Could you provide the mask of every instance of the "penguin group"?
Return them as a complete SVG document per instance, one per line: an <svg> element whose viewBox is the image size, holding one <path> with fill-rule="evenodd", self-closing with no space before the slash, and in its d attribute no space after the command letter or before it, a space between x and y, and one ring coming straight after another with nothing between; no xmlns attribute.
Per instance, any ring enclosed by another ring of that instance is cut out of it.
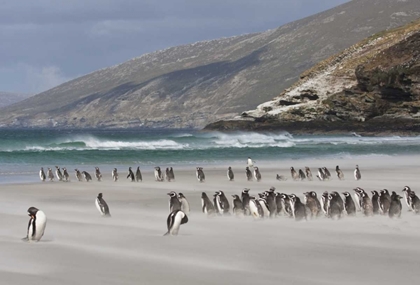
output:
<svg viewBox="0 0 420 285"><path fill-rule="evenodd" d="M307 166L304 167L304 170L301 169L297 170L292 166L290 169L290 173L292 180L297 181L305 181L303 180L312 181L313 179L312 172L310 168ZM320 181L327 181L332 179L331 173L326 166L317 169L317 173L316 177ZM344 173L340 168L338 164L335 169L338 180L344 180ZM354 179L357 181L361 179L361 172L357 164L354 171ZM287 180L287 176L276 174L276 180L283 181Z"/></svg>

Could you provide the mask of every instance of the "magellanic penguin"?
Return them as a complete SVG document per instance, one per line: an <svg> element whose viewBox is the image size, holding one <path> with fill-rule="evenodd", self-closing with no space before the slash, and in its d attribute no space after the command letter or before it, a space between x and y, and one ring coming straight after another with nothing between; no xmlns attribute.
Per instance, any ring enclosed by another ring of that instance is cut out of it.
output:
<svg viewBox="0 0 420 285"><path fill-rule="evenodd" d="M58 181L62 181L62 179L63 177L61 172L59 166L55 166L56 168L56 169L55 173Z"/></svg>
<svg viewBox="0 0 420 285"><path fill-rule="evenodd" d="M411 191L409 195L409 196L410 201L411 209L415 214L419 214L420 210L420 200L419 198L414 191Z"/></svg>
<svg viewBox="0 0 420 285"><path fill-rule="evenodd" d="M286 216L292 218L293 216L293 214L291 206L290 199L289 195L288 195L284 193L280 193L280 194L282 205L283 212L284 212Z"/></svg>
<svg viewBox="0 0 420 285"><path fill-rule="evenodd" d="M142 180L142 174L140 170L140 168L138 165L135 176L136 182L141 182Z"/></svg>
<svg viewBox="0 0 420 285"><path fill-rule="evenodd" d="M131 167L129 167L128 172L127 179L130 179L130 182L135 182L135 176L133 172Z"/></svg>
<svg viewBox="0 0 420 285"><path fill-rule="evenodd" d="M48 168L47 176L48 176L49 181L54 181L54 175L51 168Z"/></svg>
<svg viewBox="0 0 420 285"><path fill-rule="evenodd" d="M324 181L327 180L327 179L324 172L323 172L322 168L318 168L318 173L317 177L320 181Z"/></svg>
<svg viewBox="0 0 420 285"><path fill-rule="evenodd" d="M217 196L216 197L216 201L219 214L220 213L224 215L229 215L230 213L230 206L228 200L225 195L223 191L220 190L216 192Z"/></svg>
<svg viewBox="0 0 420 285"><path fill-rule="evenodd" d="M249 157L248 156L247 163L248 167L253 167L254 165L254 161Z"/></svg>
<svg viewBox="0 0 420 285"><path fill-rule="evenodd" d="M305 199L304 198L306 206L309 209L311 218L315 218L319 216L321 212L321 205L317 197L317 196L316 192L312 191L304 193Z"/></svg>
<svg viewBox="0 0 420 285"><path fill-rule="evenodd" d="M371 200L372 198L373 214L375 215L379 214L379 206L380 204L379 199L379 195L378 191L374 190L375 191L371 191L372 195L372 196Z"/></svg>
<svg viewBox="0 0 420 285"><path fill-rule="evenodd" d="M202 202L202 212L208 215L209 216L211 216L215 214L215 209L213 204L210 200L205 192L202 192L201 200Z"/></svg>
<svg viewBox="0 0 420 285"><path fill-rule="evenodd" d="M388 214L391 202L391 197L388 190L386 189L384 189L380 191L379 200L379 209L381 214L384 215Z"/></svg>
<svg viewBox="0 0 420 285"><path fill-rule="evenodd" d="M215 214L220 215L221 215L223 214L219 212L217 198L218 195L217 192L213 195L213 203L215 211Z"/></svg>
<svg viewBox="0 0 420 285"><path fill-rule="evenodd" d="M412 190L411 189L409 186L405 186L403 190L402 189L405 199L405 201L408 207L409 211L413 210L412 209L410 202L411 201L409 197L410 197L410 194Z"/></svg>
<svg viewBox="0 0 420 285"><path fill-rule="evenodd" d="M78 181L81 182L83 179L81 172L77 169L75 169L75 176Z"/></svg>
<svg viewBox="0 0 420 285"><path fill-rule="evenodd" d="M160 182L164 181L163 173L162 172L160 167L158 166L154 168L154 171L155 181Z"/></svg>
<svg viewBox="0 0 420 285"><path fill-rule="evenodd" d="M356 189L352 189L355 191L354 195L356 207L357 211L361 211L362 209L362 194L366 191L359 187L354 188Z"/></svg>
<svg viewBox="0 0 420 285"><path fill-rule="evenodd" d="M190 211L190 207L188 202L186 198L183 193L178 193L178 198L181 204L181 212L182 210L185 214L189 215Z"/></svg>
<svg viewBox="0 0 420 285"><path fill-rule="evenodd" d="M42 166L39 172L39 176L41 181L44 182L45 182L46 178L45 172L44 171Z"/></svg>
<svg viewBox="0 0 420 285"><path fill-rule="evenodd" d="M401 217L402 205L400 199L402 199L402 197L397 194L395 193L397 192L392 191L392 195L390 196L391 200L390 207L388 213L389 217L392 218L396 217L399 218Z"/></svg>
<svg viewBox="0 0 420 285"><path fill-rule="evenodd" d="M292 210L293 216L297 222L298 221L305 219L306 221L307 217L306 208L304 204L299 200L301 199L294 194L290 195L290 202Z"/></svg>
<svg viewBox="0 0 420 285"><path fill-rule="evenodd" d="M361 193L361 205L362 213L366 216L373 216L373 207L372 202L367 193L365 191Z"/></svg>
<svg viewBox="0 0 420 285"><path fill-rule="evenodd" d="M341 169L340 169L338 165L336 167L336 173L339 180L344 180L344 174Z"/></svg>
<svg viewBox="0 0 420 285"><path fill-rule="evenodd" d="M276 176L276 180L281 181L286 181L287 179L285 176L277 174Z"/></svg>
<svg viewBox="0 0 420 285"><path fill-rule="evenodd" d="M167 167L165 171L165 178L169 183L171 181L169 168Z"/></svg>
<svg viewBox="0 0 420 285"><path fill-rule="evenodd" d="M334 191L333 190L330 194L334 197L334 199L338 205L340 209L341 213L340 214L344 211L344 202L342 198L338 192Z"/></svg>
<svg viewBox="0 0 420 285"><path fill-rule="evenodd" d="M264 198L258 198L257 200L259 203L264 213L264 218L268 218L270 216L270 212L268 204L266 199Z"/></svg>
<svg viewBox="0 0 420 285"><path fill-rule="evenodd" d="M276 208L276 215L278 216L282 215L283 211L283 207L282 198L280 193L276 192L275 194Z"/></svg>
<svg viewBox="0 0 420 285"><path fill-rule="evenodd" d="M361 178L361 173L359 168L357 164L356 167L354 171L354 176L355 180L360 180Z"/></svg>
<svg viewBox="0 0 420 285"><path fill-rule="evenodd" d="M243 204L239 196L237 195L232 195L233 199L233 214L237 216L242 216L244 215L244 211Z"/></svg>
<svg viewBox="0 0 420 285"><path fill-rule="evenodd" d="M294 168L295 167L291 167L290 170L292 179L296 181L297 180L299 179L299 175Z"/></svg>
<svg viewBox="0 0 420 285"><path fill-rule="evenodd" d="M306 179L306 176L304 172L300 169L299 170L299 179L302 181Z"/></svg>
<svg viewBox="0 0 420 285"><path fill-rule="evenodd" d="M305 167L305 170L306 176L308 180L308 181L312 181L313 179L312 173L309 167Z"/></svg>
<svg viewBox="0 0 420 285"><path fill-rule="evenodd" d="M170 196L169 201L169 212L173 212L177 210L181 210L181 202L179 201L177 193L173 191L170 192L166 194Z"/></svg>
<svg viewBox="0 0 420 285"><path fill-rule="evenodd" d="M227 177L229 181L234 181L234 174L232 169L229 165L227 172Z"/></svg>
<svg viewBox="0 0 420 285"><path fill-rule="evenodd" d="M47 221L46 215L45 215L43 211L41 211L35 207L30 207L27 212L30 217L30 219L28 223L27 234L27 236L22 240L29 241L36 241L36 242L40 240L44 234L45 229Z"/></svg>
<svg viewBox="0 0 420 285"><path fill-rule="evenodd" d="M251 181L253 180L252 176L252 172L250 171L249 167L246 167L245 171L246 169L246 175L247 181Z"/></svg>
<svg viewBox="0 0 420 285"><path fill-rule="evenodd" d="M82 171L82 173L87 183L88 182L92 180L92 179L91 175L87 172L86 171Z"/></svg>
<svg viewBox="0 0 420 285"><path fill-rule="evenodd" d="M103 194L101 193L99 193L95 201L95 203L96 207L101 214L102 216L107 217L111 217L108 205L107 204L103 198Z"/></svg>
<svg viewBox="0 0 420 285"><path fill-rule="evenodd" d="M332 219L339 219L341 218L342 210L336 195L335 197L331 192L328 196L328 212L327 216Z"/></svg>
<svg viewBox="0 0 420 285"><path fill-rule="evenodd" d="M241 195L242 201L244 212L245 215L247 216L251 215L250 209L249 206L250 195L249 194L250 189L246 188L242 191Z"/></svg>
<svg viewBox="0 0 420 285"><path fill-rule="evenodd" d="M258 167L254 167L254 179L258 182L260 182L262 177Z"/></svg>
<svg viewBox="0 0 420 285"><path fill-rule="evenodd" d="M348 216L355 216L356 214L356 207L351 195L349 192L345 192L343 193L344 197L344 206Z"/></svg>
<svg viewBox="0 0 420 285"><path fill-rule="evenodd" d="M112 171L112 178L115 183L118 179L118 175L117 168L114 168Z"/></svg>
<svg viewBox="0 0 420 285"><path fill-rule="evenodd" d="M325 216L329 217L328 216L328 204L329 200L328 199L329 193L326 191L325 190L321 196L321 210L324 212Z"/></svg>
<svg viewBox="0 0 420 285"><path fill-rule="evenodd" d="M259 219L264 218L264 212L259 202L255 197L251 196L250 195L249 203L249 207L251 215L255 219Z"/></svg>
<svg viewBox="0 0 420 285"><path fill-rule="evenodd" d="M168 230L166 234L165 232L165 236L167 235L171 235L175 236L178 235L180 225L185 224L188 222L188 218L186 214L180 210L176 210L172 212L168 215L167 222L167 228Z"/></svg>
<svg viewBox="0 0 420 285"><path fill-rule="evenodd" d="M322 170L324 174L324 176L327 180L331 179L331 175L329 171L326 167L323 167Z"/></svg>
<svg viewBox="0 0 420 285"><path fill-rule="evenodd" d="M175 177L174 172L172 167L170 167L169 170L170 177L171 181L175 180Z"/></svg>
<svg viewBox="0 0 420 285"><path fill-rule="evenodd" d="M63 181L68 182L70 181L70 177L68 172L66 168L64 168L66 167L62 168L63 172Z"/></svg>
<svg viewBox="0 0 420 285"><path fill-rule="evenodd" d="M196 177L199 182L204 182L205 180L205 175L202 167L197 167L196 170Z"/></svg>
<svg viewBox="0 0 420 285"><path fill-rule="evenodd" d="M277 207L275 193L275 187L269 187L271 188L267 191L263 193L265 193L265 198L267 202L270 213L270 218L272 218L276 216L277 214Z"/></svg>
<svg viewBox="0 0 420 285"><path fill-rule="evenodd" d="M100 171L99 167L95 167L95 177L99 183L100 180L101 182L102 176L102 175Z"/></svg>

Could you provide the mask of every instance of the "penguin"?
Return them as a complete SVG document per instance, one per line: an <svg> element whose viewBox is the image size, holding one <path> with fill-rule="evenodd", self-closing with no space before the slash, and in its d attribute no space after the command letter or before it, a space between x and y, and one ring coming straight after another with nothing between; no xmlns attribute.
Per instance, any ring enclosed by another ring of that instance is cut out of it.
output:
<svg viewBox="0 0 420 285"><path fill-rule="evenodd" d="M265 198L267 202L269 211L270 211L270 218L272 218L276 216L277 214L277 207L275 195L275 187L271 187L268 191L264 192L265 194Z"/></svg>
<svg viewBox="0 0 420 285"><path fill-rule="evenodd" d="M264 198L258 198L257 200L261 207L261 210L262 208L264 214L263 215L264 218L268 218L270 216L270 212L268 204L266 199Z"/></svg>
<svg viewBox="0 0 420 285"><path fill-rule="evenodd" d="M339 180L344 180L344 175L342 171L337 164L336 169L336 173Z"/></svg>
<svg viewBox="0 0 420 285"><path fill-rule="evenodd" d="M326 167L323 167L322 170L324 174L324 177L328 180L330 180L331 176L330 172L329 171Z"/></svg>
<svg viewBox="0 0 420 285"><path fill-rule="evenodd" d="M395 193L397 192L392 191L392 195L390 197L391 201L390 206L388 213L389 217L392 218L396 217L399 218L401 217L402 205L400 199L402 199L402 197L397 194Z"/></svg>
<svg viewBox="0 0 420 285"><path fill-rule="evenodd" d="M234 174L232 169L229 165L227 172L227 177L229 181L234 181Z"/></svg>
<svg viewBox="0 0 420 285"><path fill-rule="evenodd" d="M282 203L282 208L286 216L287 216L291 218L293 217L293 214L291 206L290 201L289 195L282 193L280 195Z"/></svg>
<svg viewBox="0 0 420 285"><path fill-rule="evenodd" d="M87 172L86 171L82 171L82 173L87 183L88 182L91 180L92 180L92 179L91 175Z"/></svg>
<svg viewBox="0 0 420 285"><path fill-rule="evenodd" d="M366 191L359 187L356 188L352 190L356 191L355 192L354 194L356 207L357 211L361 211L362 209L362 194Z"/></svg>
<svg viewBox="0 0 420 285"><path fill-rule="evenodd" d="M230 206L228 200L225 195L223 191L220 190L216 192L217 196L216 197L216 201L219 214L220 213L225 215L229 215L230 213Z"/></svg>
<svg viewBox="0 0 420 285"><path fill-rule="evenodd" d="M245 216L247 216L251 215L250 209L249 206L250 195L249 194L250 189L246 188L242 191L241 195L243 207Z"/></svg>
<svg viewBox="0 0 420 285"><path fill-rule="evenodd" d="M213 203L215 211L215 214L219 215L223 214L219 212L218 204L217 199L217 195L218 197L217 191L213 196Z"/></svg>
<svg viewBox="0 0 420 285"><path fill-rule="evenodd" d="M304 193L305 197L305 202L306 206L309 210L312 219L318 217L321 212L321 205L317 197L317 196L316 192L312 191Z"/></svg>
<svg viewBox="0 0 420 285"><path fill-rule="evenodd" d="M414 191L411 191L409 195L409 196L410 201L411 209L415 214L419 214L420 210L420 200L419 198Z"/></svg>
<svg viewBox="0 0 420 285"><path fill-rule="evenodd" d="M140 169L140 167L138 166L136 171L135 178L136 182L142 181L142 175Z"/></svg>
<svg viewBox="0 0 420 285"><path fill-rule="evenodd" d="M306 179L306 176L304 172L300 169L299 170L299 179L302 181Z"/></svg>
<svg viewBox="0 0 420 285"><path fill-rule="evenodd" d="M249 167L246 167L246 173L247 181L251 181L253 180L251 171L250 171Z"/></svg>
<svg viewBox="0 0 420 285"><path fill-rule="evenodd" d="M299 196L298 198L295 194L291 194L293 195L290 195L290 202L292 210L293 216L297 222L298 221L305 219L306 220L307 218L306 209L305 205L301 202Z"/></svg>
<svg viewBox="0 0 420 285"><path fill-rule="evenodd" d="M277 174L276 176L276 180L282 181L286 181L287 179L285 176Z"/></svg>
<svg viewBox="0 0 420 285"><path fill-rule="evenodd" d="M181 205L181 212L182 210L185 214L189 215L190 211L190 207L188 202L186 198L183 194L184 193L178 193L178 200L180 201Z"/></svg>
<svg viewBox="0 0 420 285"><path fill-rule="evenodd" d="M343 193L344 197L344 206L348 216L355 216L356 214L356 207L354 202L352 198L350 193L349 192L345 192Z"/></svg>
<svg viewBox="0 0 420 285"><path fill-rule="evenodd" d="M165 178L169 183L171 181L169 168L166 168L165 173Z"/></svg>
<svg viewBox="0 0 420 285"><path fill-rule="evenodd" d="M169 201L169 211L170 213L175 211L177 210L181 210L181 203L178 198L177 193L173 191L170 192L166 194L170 196Z"/></svg>
<svg viewBox="0 0 420 285"><path fill-rule="evenodd" d="M356 167L354 171L354 177L356 181L357 179L357 181L361 179L361 173L359 168L357 164Z"/></svg>
<svg viewBox="0 0 420 285"><path fill-rule="evenodd" d="M308 181L312 181L313 179L312 173L309 167L305 167L305 171L306 175Z"/></svg>
<svg viewBox="0 0 420 285"><path fill-rule="evenodd" d="M334 219L339 219L341 218L342 210L336 195L335 197L331 192L328 196L328 217Z"/></svg>
<svg viewBox="0 0 420 285"><path fill-rule="evenodd" d="M261 178L261 174L258 167L254 167L254 179L258 182L260 182L262 177Z"/></svg>
<svg viewBox="0 0 420 285"><path fill-rule="evenodd" d="M162 182L164 179L161 169L159 166L156 166L154 171L155 181L160 182Z"/></svg>
<svg viewBox="0 0 420 285"><path fill-rule="evenodd" d="M243 204L239 196L237 195L232 195L233 199L232 206L233 204L233 214L235 214L237 216L243 216L244 214L244 209Z"/></svg>
<svg viewBox="0 0 420 285"><path fill-rule="evenodd" d="M323 168L318 168L318 173L317 178L321 181L325 181L327 179L322 169Z"/></svg>
<svg viewBox="0 0 420 285"><path fill-rule="evenodd" d="M379 197L379 193L376 191L371 191L372 195L372 200L373 214L375 215L379 214L379 204L380 206Z"/></svg>
<svg viewBox="0 0 420 285"><path fill-rule="evenodd" d="M130 181L130 182L134 182L135 180L135 176L133 172L131 167L129 167L128 172L128 174L126 178L131 180Z"/></svg>
<svg viewBox="0 0 420 285"><path fill-rule="evenodd" d="M335 198L334 199L338 205L341 212L340 211L340 215L341 217L341 213L344 211L344 202L342 198L339 194L338 192L334 191L333 191L329 194L331 195Z"/></svg>
<svg viewBox="0 0 420 285"><path fill-rule="evenodd" d="M411 189L409 186L405 186L403 190L402 189L405 199L405 201L408 207L409 211L413 210L412 209L410 202L411 201L410 198L410 194L412 190Z"/></svg>
<svg viewBox="0 0 420 285"><path fill-rule="evenodd" d="M202 192L201 200L202 202L202 212L210 216L215 214L215 210L214 206L210 200L205 192Z"/></svg>
<svg viewBox="0 0 420 285"><path fill-rule="evenodd" d="M56 170L55 171L56 176L58 181L62 181L62 179L63 177L59 167L57 166L55 166Z"/></svg>
<svg viewBox="0 0 420 285"><path fill-rule="evenodd" d="M99 193L95 201L95 203L96 207L101 214L102 216L107 217L111 217L108 205L107 204L103 198L103 194L101 193Z"/></svg>
<svg viewBox="0 0 420 285"><path fill-rule="evenodd" d="M361 207L362 213L366 216L373 216L373 207L372 202L368 195L364 190L362 193L361 191Z"/></svg>
<svg viewBox="0 0 420 285"><path fill-rule="evenodd" d="M321 206L321 210L324 212L325 216L329 217L328 216L328 200L329 202L328 198L329 194L326 190L321 196L321 202L322 200Z"/></svg>
<svg viewBox="0 0 420 285"><path fill-rule="evenodd" d="M201 167L197 167L196 170L196 176L198 181L200 182L204 182L205 180L205 175L203 171L203 168Z"/></svg>
<svg viewBox="0 0 420 285"><path fill-rule="evenodd" d="M282 198L280 193L276 192L275 194L276 208L276 215L279 216L281 215L283 211L283 207Z"/></svg>
<svg viewBox="0 0 420 285"><path fill-rule="evenodd" d="M102 177L102 175L100 171L99 167L95 167L95 176L97 180L97 181L101 181Z"/></svg>
<svg viewBox="0 0 420 285"><path fill-rule="evenodd" d="M77 169L75 169L75 174L76 178L80 183L82 180L82 176L81 172Z"/></svg>
<svg viewBox="0 0 420 285"><path fill-rule="evenodd" d="M170 167L169 170L170 177L171 181L176 179L175 178L174 172L172 167Z"/></svg>
<svg viewBox="0 0 420 285"><path fill-rule="evenodd" d="M175 210L170 213L167 219L167 228L168 230L166 234L165 232L165 236L167 235L171 235L175 236L178 235L180 225L185 224L188 222L188 218L186 214L180 210Z"/></svg>
<svg viewBox="0 0 420 285"><path fill-rule="evenodd" d="M112 178L115 183L118 179L118 175L117 168L114 168L112 172Z"/></svg>
<svg viewBox="0 0 420 285"><path fill-rule="evenodd" d="M291 173L291 176L294 181L298 180L299 179L299 175L298 174L294 168L295 167L291 167L290 169Z"/></svg>
<svg viewBox="0 0 420 285"><path fill-rule="evenodd" d="M249 157L248 156L247 163L247 164L249 168L253 167L255 162Z"/></svg>
<svg viewBox="0 0 420 285"><path fill-rule="evenodd" d="M46 178L46 176L43 168L42 166L39 172L39 176L41 181L44 182L45 182Z"/></svg>
<svg viewBox="0 0 420 285"><path fill-rule="evenodd" d="M384 215L388 214L391 202L391 197L387 189L384 189L380 191L379 200L379 209L382 215Z"/></svg>
<svg viewBox="0 0 420 285"><path fill-rule="evenodd" d="M50 182L54 181L54 176L51 168L48 168L48 173L47 171L48 175L47 173L49 181L52 181Z"/></svg>
<svg viewBox="0 0 420 285"><path fill-rule="evenodd" d="M254 219L259 219L264 218L264 212L259 202L255 198L250 196L249 205L250 212Z"/></svg>
<svg viewBox="0 0 420 285"><path fill-rule="evenodd" d="M28 242L35 241L37 242L43 237L46 226L47 220L45 213L35 207L30 207L27 211L30 218L29 223L28 221L27 236L22 240L26 241L30 241Z"/></svg>
<svg viewBox="0 0 420 285"><path fill-rule="evenodd" d="M62 168L63 172L63 181L68 182L70 181L70 177L68 172L66 168L64 168L66 167Z"/></svg>

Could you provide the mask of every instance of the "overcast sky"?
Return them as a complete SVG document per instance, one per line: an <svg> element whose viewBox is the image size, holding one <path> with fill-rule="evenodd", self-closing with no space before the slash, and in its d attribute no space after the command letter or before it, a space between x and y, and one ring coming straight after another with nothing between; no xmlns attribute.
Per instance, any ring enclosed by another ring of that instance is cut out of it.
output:
<svg viewBox="0 0 420 285"><path fill-rule="evenodd" d="M70 0L66 1L54 0L0 0L0 91L35 93L44 91L68 80L101 68L117 64L146 53L172 46L210 39L225 37L268 30L341 4L348 0L168 0Z"/></svg>

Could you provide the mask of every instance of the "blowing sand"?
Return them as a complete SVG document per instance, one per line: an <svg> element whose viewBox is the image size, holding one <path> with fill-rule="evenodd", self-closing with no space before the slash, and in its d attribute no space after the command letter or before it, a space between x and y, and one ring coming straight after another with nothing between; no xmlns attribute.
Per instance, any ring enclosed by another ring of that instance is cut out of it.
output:
<svg viewBox="0 0 420 285"><path fill-rule="evenodd" d="M231 165L235 173L235 182L228 182L226 175L227 166L204 166L206 183L199 183L195 177L194 167L175 170L176 182L154 182L152 170L143 172L144 182L132 183L124 178L125 170L120 172L120 181L114 183L106 173L103 182L76 182L73 175L70 183L49 182L41 183L0 185L0 284L168 284L397 284L402 282L416 284L418 277L420 217L409 212L404 200L402 218L392 220L386 216L365 217L359 212L355 218L345 217L338 221L322 218L301 222L284 217L255 221L251 218L222 217L208 218L201 212L201 192L205 191L209 196L217 190L223 190L231 201L231 194L238 194L246 187L251 188L250 194L256 194L275 186L277 191L302 196L303 192L314 190L320 195L323 191L350 191L358 185L368 191L386 188L399 194L406 184L416 191L419 185L420 157L392 157L334 160L301 160L272 163L257 162L262 174L262 182L246 182L243 165ZM188 224L182 225L178 237L165 237L169 191L183 192L192 207ZM28 219L26 212L31 205L44 211L48 218L45 234L39 243L26 243L20 240L25 236ZM317 167L328 166L334 178L327 182L314 181L295 182L290 179L280 182L274 179L277 173L291 177L288 170L291 165L297 169L310 166L314 174ZM101 191L110 208L112 218L102 218L94 205L95 198ZM346 176L344 181L338 181L333 170L338 163ZM353 172L355 164L359 164L362 174L362 181L354 181Z"/></svg>

